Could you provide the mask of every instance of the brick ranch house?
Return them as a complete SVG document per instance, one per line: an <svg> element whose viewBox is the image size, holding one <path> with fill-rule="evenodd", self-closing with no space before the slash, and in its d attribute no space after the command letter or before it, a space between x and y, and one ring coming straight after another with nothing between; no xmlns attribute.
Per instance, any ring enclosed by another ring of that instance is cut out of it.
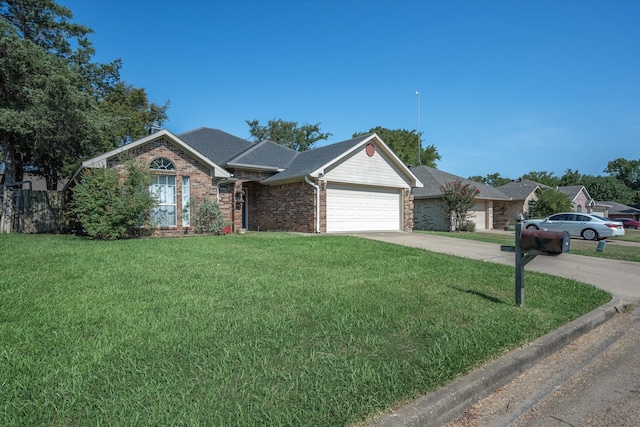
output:
<svg viewBox="0 0 640 427"><path fill-rule="evenodd" d="M158 224L157 234L182 234L192 230L189 215L183 215L183 207L191 200L211 199L218 202L225 217L232 225L230 230L283 231L314 233L396 230L410 231L413 227L413 198L410 188L423 186L416 177L375 133L305 151L298 152L269 141L254 143L216 129L200 128L177 136L164 129L136 141L83 162L71 181L72 186L85 168L120 168L122 154L149 165L153 175L151 189L159 198L159 203L152 213Z"/></svg>

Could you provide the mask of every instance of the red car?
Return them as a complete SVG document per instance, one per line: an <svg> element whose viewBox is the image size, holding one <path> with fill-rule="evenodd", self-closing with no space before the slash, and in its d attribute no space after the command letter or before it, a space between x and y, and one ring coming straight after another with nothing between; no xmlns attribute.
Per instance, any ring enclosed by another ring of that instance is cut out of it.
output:
<svg viewBox="0 0 640 427"><path fill-rule="evenodd" d="M640 222L636 220L628 218L614 218L613 221L621 222L622 223L624 228L628 228L639 229L640 227Z"/></svg>

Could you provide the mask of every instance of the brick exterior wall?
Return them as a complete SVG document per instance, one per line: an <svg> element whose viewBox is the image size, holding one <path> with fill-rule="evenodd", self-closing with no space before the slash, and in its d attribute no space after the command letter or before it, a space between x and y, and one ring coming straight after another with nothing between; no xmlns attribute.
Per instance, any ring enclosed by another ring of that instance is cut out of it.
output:
<svg viewBox="0 0 640 427"><path fill-rule="evenodd" d="M206 199L218 201L225 219L232 224L231 231L237 231L242 228L254 231L287 231L309 233L316 233L316 197L315 188L303 181L281 185L269 186L262 185L257 182L274 174L269 172L255 172L243 170L229 170L233 175L233 180L217 182L212 176L210 167L198 161L185 151L162 137L129 151L134 160L149 165L157 158L166 158L174 164L176 171L153 171L154 174L176 175L176 227L160 227L153 233L157 235L180 235L194 232L193 228L183 226L182 211L182 176L190 176L190 199L198 202ZM403 192L404 231L412 231L414 224L414 202L413 195L408 189ZM326 232L326 187L320 185L320 232ZM107 166L121 168L118 158L108 159Z"/></svg>
<svg viewBox="0 0 640 427"><path fill-rule="evenodd" d="M404 205L403 209L404 215L404 231L408 232L412 231L414 227L415 213L414 211L415 207L414 195L412 194L410 189L404 189Z"/></svg>
<svg viewBox="0 0 640 427"><path fill-rule="evenodd" d="M212 183L211 170L208 166L201 163L175 145L163 139L158 139L131 150L130 153L135 161L148 165L156 158L165 158L171 161L175 167L176 171L153 171L154 174L176 175L176 227L160 227L153 234L158 235L174 235L187 233L192 231L192 227L183 227L182 222L182 176L190 176L190 194L191 200L201 201L205 199L217 200L217 186ZM231 209L230 203L232 190L225 194L221 193L221 208L225 216L230 215ZM113 157L107 161L108 167L123 167L118 158Z"/></svg>
<svg viewBox="0 0 640 427"><path fill-rule="evenodd" d="M450 219L446 216L446 209L442 200L438 198L432 199L419 199L414 201L414 228L418 230L437 231L450 231L451 223Z"/></svg>
<svg viewBox="0 0 640 427"><path fill-rule="evenodd" d="M573 211L578 212L587 213L592 211L589 205L590 199L589 200L584 192L585 191L581 191L572 202L572 207Z"/></svg>
<svg viewBox="0 0 640 427"><path fill-rule="evenodd" d="M288 231L308 233L315 233L315 188L303 182L272 186L264 186L253 182L248 184L248 209L249 229L260 231Z"/></svg>

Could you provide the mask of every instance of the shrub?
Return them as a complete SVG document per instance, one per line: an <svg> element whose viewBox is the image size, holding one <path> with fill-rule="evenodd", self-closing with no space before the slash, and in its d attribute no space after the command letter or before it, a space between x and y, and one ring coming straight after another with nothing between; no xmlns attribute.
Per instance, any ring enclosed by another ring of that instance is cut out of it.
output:
<svg viewBox="0 0 640 427"><path fill-rule="evenodd" d="M560 212L572 211L572 204L569 198L555 189L545 188L540 193L531 213L531 217L537 217L541 218Z"/></svg>
<svg viewBox="0 0 640 427"><path fill-rule="evenodd" d="M206 233L219 234L230 223L225 220L218 203L205 198L199 203L193 200L191 200L185 210L189 213L196 233Z"/></svg>
<svg viewBox="0 0 640 427"><path fill-rule="evenodd" d="M468 213L475 203L475 198L480 192L477 188L468 183L462 183L460 179L446 183L440 187L446 212L452 217L452 231L459 230L464 231L463 228L467 222ZM475 231L475 223L474 228Z"/></svg>
<svg viewBox="0 0 640 427"><path fill-rule="evenodd" d="M73 193L71 211L76 217L86 234L96 239L116 239L134 237L150 233L153 229L150 217L150 211L157 203L155 197L149 192L150 176L146 168L129 160L122 172L115 168L101 169L93 169L86 171Z"/></svg>
<svg viewBox="0 0 640 427"><path fill-rule="evenodd" d="M472 221L468 220L465 220L460 227L460 231L473 232L475 232L476 228L476 224Z"/></svg>

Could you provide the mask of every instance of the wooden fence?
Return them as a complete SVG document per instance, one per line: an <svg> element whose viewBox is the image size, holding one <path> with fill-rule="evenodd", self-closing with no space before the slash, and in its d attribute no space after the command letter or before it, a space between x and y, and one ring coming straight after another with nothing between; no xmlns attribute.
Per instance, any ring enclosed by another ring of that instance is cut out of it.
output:
<svg viewBox="0 0 640 427"><path fill-rule="evenodd" d="M2 207L2 216L0 220L0 232L41 233L60 233L68 231L69 221L65 214L65 194L57 191L37 191L13 188L5 188L0 194L0 200Z"/></svg>

